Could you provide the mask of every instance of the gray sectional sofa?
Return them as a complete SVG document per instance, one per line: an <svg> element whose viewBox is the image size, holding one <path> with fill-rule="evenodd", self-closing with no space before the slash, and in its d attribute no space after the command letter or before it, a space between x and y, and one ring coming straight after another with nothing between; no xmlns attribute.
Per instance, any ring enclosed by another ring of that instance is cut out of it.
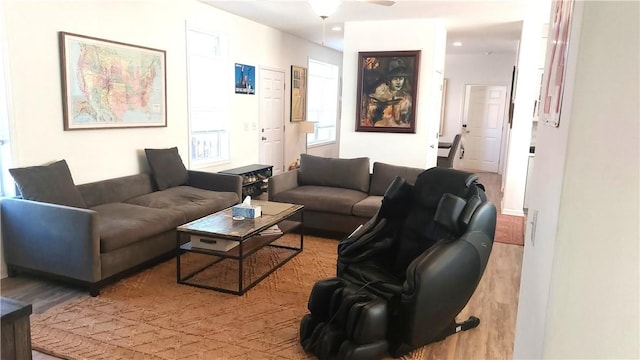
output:
<svg viewBox="0 0 640 360"><path fill-rule="evenodd" d="M87 286L94 297L103 285L174 254L176 247L176 226L237 204L241 199L242 180L239 176L186 170L182 163L175 165L177 148L161 150L162 159L166 160L166 150L170 150L171 160L154 167L148 154L153 175L142 173L75 186L65 160L45 166L11 169L23 198L6 198L1 203L1 224L5 258L10 277L17 272L37 273Z"/></svg>
<svg viewBox="0 0 640 360"><path fill-rule="evenodd" d="M382 198L387 188L398 175L411 184L424 169L393 165L374 161L372 173L370 173L370 158L341 159L318 157L302 153L299 169L269 177L268 195L269 201L304 204L304 227L313 231L340 236L351 232L374 216L381 205Z"/></svg>

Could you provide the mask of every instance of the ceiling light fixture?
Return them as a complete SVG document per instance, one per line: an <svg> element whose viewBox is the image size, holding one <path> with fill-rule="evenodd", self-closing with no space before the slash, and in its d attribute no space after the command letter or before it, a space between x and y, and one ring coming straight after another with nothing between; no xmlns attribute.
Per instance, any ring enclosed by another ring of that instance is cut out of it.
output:
<svg viewBox="0 0 640 360"><path fill-rule="evenodd" d="M313 10L318 16L326 18L332 15L337 9L341 5L341 0L308 0L309 3Z"/></svg>
<svg viewBox="0 0 640 360"><path fill-rule="evenodd" d="M325 45L325 22L326 18L333 14L341 4L341 0L308 0L311 7L316 14L321 17L322 21L322 45Z"/></svg>
<svg viewBox="0 0 640 360"><path fill-rule="evenodd" d="M453 44L451 45L458 47L462 46L462 43L460 42L453 42Z"/></svg>

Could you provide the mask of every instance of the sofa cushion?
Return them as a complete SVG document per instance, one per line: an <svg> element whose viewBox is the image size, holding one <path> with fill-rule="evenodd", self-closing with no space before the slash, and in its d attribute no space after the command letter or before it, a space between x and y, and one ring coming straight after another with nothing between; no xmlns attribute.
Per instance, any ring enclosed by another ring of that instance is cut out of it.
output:
<svg viewBox="0 0 640 360"><path fill-rule="evenodd" d="M153 192L154 190L152 183L151 175L146 173L132 175L115 178L79 185L77 186L88 208L102 204L120 202L134 197Z"/></svg>
<svg viewBox="0 0 640 360"><path fill-rule="evenodd" d="M363 192L367 192L369 188L369 158L342 159L319 157L306 154L301 154L300 165L298 172L298 185L305 185L325 186L355 190Z"/></svg>
<svg viewBox="0 0 640 360"><path fill-rule="evenodd" d="M341 188L308 185L306 186L300 186L274 195L272 201L300 204L304 205L306 210L322 211L339 214L352 215L353 207L355 204L367 197L366 193L359 191Z"/></svg>
<svg viewBox="0 0 640 360"><path fill-rule="evenodd" d="M169 188L186 184L188 180L188 172L178 152L177 146L172 148L164 149L145 149L145 152L150 168L159 190L163 190Z"/></svg>
<svg viewBox="0 0 640 360"><path fill-rule="evenodd" d="M176 210L150 208L132 204L122 203L107 203L90 208L97 212L99 217L99 222L98 226L100 238L100 249L103 253L115 250L152 236L174 229L186 221L185 216Z"/></svg>
<svg viewBox="0 0 640 360"><path fill-rule="evenodd" d="M238 195L234 192L222 192L206 190L188 186L178 186L166 190L154 192L136 197L125 201L126 203L139 205L152 208L177 210L186 216L186 221L191 221L237 204L239 200Z"/></svg>
<svg viewBox="0 0 640 360"><path fill-rule="evenodd" d="M22 197L25 199L75 207L86 208L86 205L79 191L76 187L73 180L67 164L65 160L61 160L48 165L9 169L10 173L14 179Z"/></svg>
<svg viewBox="0 0 640 360"><path fill-rule="evenodd" d="M373 169L373 173L371 179L371 185L369 191L369 195L383 196L385 193L388 187L397 176L401 177L408 183L412 185L414 184L419 174L425 171L425 169L410 167L400 166L377 162L374 162Z"/></svg>
<svg viewBox="0 0 640 360"><path fill-rule="evenodd" d="M369 196L354 205L353 210L353 215L364 217L373 217L381 207L383 196Z"/></svg>

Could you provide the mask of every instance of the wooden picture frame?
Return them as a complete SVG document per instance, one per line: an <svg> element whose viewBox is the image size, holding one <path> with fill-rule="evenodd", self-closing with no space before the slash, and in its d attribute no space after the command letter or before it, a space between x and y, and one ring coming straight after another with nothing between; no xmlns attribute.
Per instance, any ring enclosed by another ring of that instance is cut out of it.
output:
<svg viewBox="0 0 640 360"><path fill-rule="evenodd" d="M290 122L297 122L306 121L307 117L307 68L291 65L291 92L290 105L291 109L290 118Z"/></svg>
<svg viewBox="0 0 640 360"><path fill-rule="evenodd" d="M552 21L549 25L549 39L545 62L545 67L541 98L542 104L542 117L546 126L559 127L566 71L566 65L570 43L569 43L573 9L574 5L574 0L564 0L562 1L554 1L552 5Z"/></svg>
<svg viewBox="0 0 640 360"><path fill-rule="evenodd" d="M358 70L356 113L356 132L416 133L416 119L417 93L420 57L420 51L389 51L387 52L358 52Z"/></svg>
<svg viewBox="0 0 640 360"><path fill-rule="evenodd" d="M508 124L510 129L512 128L513 122L513 113L515 105L515 93L517 77L517 67L513 65L512 73L510 89L510 96L508 106L509 104L508 117Z"/></svg>
<svg viewBox="0 0 640 360"><path fill-rule="evenodd" d="M446 98L447 92L448 78L443 78L442 84L441 107L440 117L439 130L439 136L443 136L444 134L445 127L446 109L445 111L446 105Z"/></svg>
<svg viewBox="0 0 640 360"><path fill-rule="evenodd" d="M64 126L64 130L151 127L167 127L166 104L166 51L64 32L59 32Z"/></svg>

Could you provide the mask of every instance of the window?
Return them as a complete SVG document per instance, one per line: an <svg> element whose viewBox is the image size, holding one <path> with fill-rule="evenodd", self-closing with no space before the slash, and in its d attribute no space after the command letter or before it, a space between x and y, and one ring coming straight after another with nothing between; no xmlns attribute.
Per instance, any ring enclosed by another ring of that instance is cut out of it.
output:
<svg viewBox="0 0 640 360"><path fill-rule="evenodd" d="M15 186L13 180L8 171L11 165L10 142L10 136L8 114L8 106L9 102L8 95L8 81L5 76L5 56L6 52L0 51L0 197L5 196L15 196ZM0 30L0 46L2 50L5 50L4 33ZM0 25L4 23L0 21Z"/></svg>
<svg viewBox="0 0 640 360"><path fill-rule="evenodd" d="M11 196L15 195L14 183L8 171L11 163L10 148L8 122L7 115L5 106L0 105L1 110L0 113L0 197L5 196ZM0 104L5 103L6 98L4 93L0 90ZM4 83L0 84L4 87Z"/></svg>
<svg viewBox="0 0 640 360"><path fill-rule="evenodd" d="M0 197L5 196L11 196L15 195L14 183L8 171L11 163L9 133L8 122L6 108L6 96L3 91L0 91L0 117ZM4 82L0 83L0 84L4 91L5 84Z"/></svg>
<svg viewBox="0 0 640 360"><path fill-rule="evenodd" d="M196 168L215 163L229 160L229 87L225 84L232 84L233 79L228 75L232 73L228 60L227 42L225 38L191 27L187 24L187 41L188 107L190 130L190 168Z"/></svg>
<svg viewBox="0 0 640 360"><path fill-rule="evenodd" d="M308 145L317 145L336 141L336 135L338 111L338 92L339 70L338 66L309 59L308 68L308 112L307 121L316 122L315 131L314 133L307 134L307 139Z"/></svg>

